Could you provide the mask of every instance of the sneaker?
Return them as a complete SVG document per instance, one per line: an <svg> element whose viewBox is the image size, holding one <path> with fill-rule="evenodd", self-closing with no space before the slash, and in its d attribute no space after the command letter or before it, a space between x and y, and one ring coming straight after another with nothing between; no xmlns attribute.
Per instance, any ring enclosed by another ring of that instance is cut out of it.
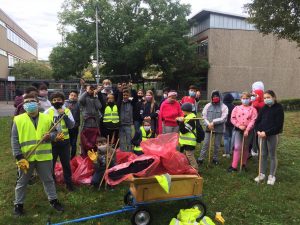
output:
<svg viewBox="0 0 300 225"><path fill-rule="evenodd" d="M260 175L255 178L254 181L257 182L263 181L265 178L265 174L260 173Z"/></svg>
<svg viewBox="0 0 300 225"><path fill-rule="evenodd" d="M64 209L61 203L56 199L50 201L50 205L57 211L60 212L64 212Z"/></svg>
<svg viewBox="0 0 300 225"><path fill-rule="evenodd" d="M198 164L201 165L203 164L203 159L198 158L197 161Z"/></svg>
<svg viewBox="0 0 300 225"><path fill-rule="evenodd" d="M251 154L253 157L257 157L258 155L257 151L256 153L252 148L251 150Z"/></svg>
<svg viewBox="0 0 300 225"><path fill-rule="evenodd" d="M214 159L213 158L212 163L215 165L219 165L219 161Z"/></svg>
<svg viewBox="0 0 300 225"><path fill-rule="evenodd" d="M20 216L24 215L23 204L18 204L14 205L14 210L13 214L16 216Z"/></svg>
<svg viewBox="0 0 300 225"><path fill-rule="evenodd" d="M225 158L230 158L230 154L223 154L222 156Z"/></svg>
<svg viewBox="0 0 300 225"><path fill-rule="evenodd" d="M232 167L231 165L227 170L227 172L231 173L232 172L237 172L237 169Z"/></svg>
<svg viewBox="0 0 300 225"><path fill-rule="evenodd" d="M269 175L268 178L267 184L271 185L275 185L274 184L276 180L275 176Z"/></svg>

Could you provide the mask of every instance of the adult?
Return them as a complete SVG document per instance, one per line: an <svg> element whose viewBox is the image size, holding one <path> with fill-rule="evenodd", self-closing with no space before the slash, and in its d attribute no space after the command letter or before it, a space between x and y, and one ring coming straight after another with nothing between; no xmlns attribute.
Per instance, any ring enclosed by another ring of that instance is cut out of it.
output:
<svg viewBox="0 0 300 225"><path fill-rule="evenodd" d="M34 169L36 169L43 184L47 196L51 206L58 211L64 211L63 207L57 199L55 184L52 174L52 170L53 166L52 161L52 148L50 140L54 140L57 139L56 132L48 133L52 125L51 119L46 115L38 112L38 100L36 95L32 94L28 94L24 96L24 108L26 112L15 117L12 129L11 141L13 154L17 161L19 176L16 183L14 207L14 214L20 216L24 214L23 204L24 204L26 188ZM42 138L44 140L36 149L34 154L28 155L31 151Z"/></svg>
<svg viewBox="0 0 300 225"><path fill-rule="evenodd" d="M174 132L178 133L179 129L179 127L176 120L177 117L183 117L184 115L181 109L180 105L177 101L177 93L175 90L171 90L168 94L168 96L167 100L163 102L160 108L159 115L159 120L161 125L162 131L162 133L170 133Z"/></svg>

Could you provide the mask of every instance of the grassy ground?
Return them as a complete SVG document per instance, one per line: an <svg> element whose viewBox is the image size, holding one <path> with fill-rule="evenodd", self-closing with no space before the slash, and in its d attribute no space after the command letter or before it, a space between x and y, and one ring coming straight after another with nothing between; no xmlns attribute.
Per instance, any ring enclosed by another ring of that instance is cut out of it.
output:
<svg viewBox="0 0 300 225"><path fill-rule="evenodd" d="M228 225L236 225L240 224L247 225L285 225L300 224L300 162L299 158L300 150L300 112L288 112L286 118L284 132L281 137L278 152L279 164L278 168L276 186L271 186L264 184L258 185L252 180L257 174L257 159L250 160L248 172L228 174L225 170L230 165L230 160L221 158L221 165L209 169L203 166L200 170L204 178L204 201L208 207L208 216L213 217L216 211L221 211ZM11 153L9 136L11 123L10 118L0 118L1 149L0 162L0 174L1 178L0 187L0 209L1 213L0 224L35 224L46 224L48 217L53 222L58 222L69 219L92 215L118 209L123 206L123 197L127 190L127 186L123 185L112 191L94 191L89 187L85 186L79 187L75 193L68 193L62 186L58 186L59 199L64 203L66 210L65 214L59 215L50 208L40 182L28 187L25 204L26 216L17 219L12 216L16 172L13 158ZM178 212L180 208L185 207L187 202L182 201L178 202L171 202L151 205L150 209L154 218L153 225L168 225L172 217ZM101 220L101 225L108 224L129 225L131 213L124 213L116 216L112 216ZM99 220L92 220L83 224L98 224Z"/></svg>

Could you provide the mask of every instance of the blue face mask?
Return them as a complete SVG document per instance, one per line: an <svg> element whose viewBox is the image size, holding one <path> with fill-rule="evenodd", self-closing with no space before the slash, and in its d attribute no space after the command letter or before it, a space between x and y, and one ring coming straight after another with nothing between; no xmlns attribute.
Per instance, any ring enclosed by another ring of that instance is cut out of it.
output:
<svg viewBox="0 0 300 225"><path fill-rule="evenodd" d="M264 99L265 104L271 106L269 105L273 105L273 103L274 103L272 99Z"/></svg>
<svg viewBox="0 0 300 225"><path fill-rule="evenodd" d="M250 99L241 99L242 104L245 105L249 105L250 103Z"/></svg>
<svg viewBox="0 0 300 225"><path fill-rule="evenodd" d="M32 113L37 111L38 110L38 106L37 102L27 102L29 103L24 103L23 107L26 112L28 113Z"/></svg>
<svg viewBox="0 0 300 225"><path fill-rule="evenodd" d="M196 92L192 91L189 91L189 96L191 97L195 97L196 96Z"/></svg>

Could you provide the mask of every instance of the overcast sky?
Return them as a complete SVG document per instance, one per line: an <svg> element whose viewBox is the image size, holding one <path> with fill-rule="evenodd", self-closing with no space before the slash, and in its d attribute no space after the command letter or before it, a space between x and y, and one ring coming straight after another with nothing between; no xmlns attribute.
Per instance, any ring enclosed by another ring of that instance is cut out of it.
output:
<svg viewBox="0 0 300 225"><path fill-rule="evenodd" d="M63 0L0 0L0 8L7 14L20 26L34 39L38 42L38 49L39 59L47 59L53 47L62 40L57 30L57 22L58 24L57 13L60 9ZM191 9L192 11L191 16L204 9L209 9L244 15L243 5L251 1L252 0L213 0L209 1L199 0L181 0L181 2L191 4Z"/></svg>

